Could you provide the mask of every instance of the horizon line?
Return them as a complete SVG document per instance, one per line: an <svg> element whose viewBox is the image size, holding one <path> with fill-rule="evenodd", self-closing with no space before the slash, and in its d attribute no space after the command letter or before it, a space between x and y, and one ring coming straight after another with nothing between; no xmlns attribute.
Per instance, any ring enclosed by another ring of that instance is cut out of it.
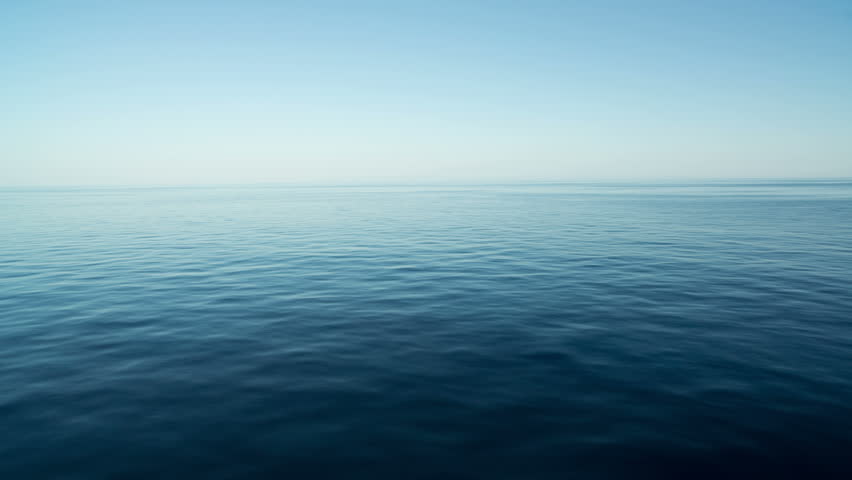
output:
<svg viewBox="0 0 852 480"><path fill-rule="evenodd" d="M625 178L621 179L611 178L560 180L485 180L468 179L462 180L438 180L422 181L397 179L393 180L364 180L344 182L318 181L278 181L256 182L160 183L104 183L80 184L0 184L0 189L60 189L65 188L74 189L97 188L175 188L246 187L388 187L419 186L423 187L442 186L536 186L559 185L667 185L708 183L713 184L721 184L751 182L756 183L843 183L852 182L852 177L660 177L638 179Z"/></svg>

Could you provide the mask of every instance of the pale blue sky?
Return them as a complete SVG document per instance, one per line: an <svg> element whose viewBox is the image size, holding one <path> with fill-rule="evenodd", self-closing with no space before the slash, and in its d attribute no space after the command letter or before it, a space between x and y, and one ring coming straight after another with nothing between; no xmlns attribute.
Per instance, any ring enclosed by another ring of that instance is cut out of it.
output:
<svg viewBox="0 0 852 480"><path fill-rule="evenodd" d="M0 0L0 185L316 182L564 181L598 179L782 177L852 177L852 3L845 1L487 1L177 1Z"/></svg>

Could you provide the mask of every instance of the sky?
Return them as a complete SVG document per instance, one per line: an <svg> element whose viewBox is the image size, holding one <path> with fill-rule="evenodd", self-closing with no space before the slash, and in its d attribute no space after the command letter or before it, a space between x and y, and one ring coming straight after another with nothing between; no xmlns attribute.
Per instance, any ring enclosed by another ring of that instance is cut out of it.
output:
<svg viewBox="0 0 852 480"><path fill-rule="evenodd" d="M852 1L708 1L432 0L190 1L0 0L0 185L124 185L238 183L505 182L727 178L852 178Z"/></svg>

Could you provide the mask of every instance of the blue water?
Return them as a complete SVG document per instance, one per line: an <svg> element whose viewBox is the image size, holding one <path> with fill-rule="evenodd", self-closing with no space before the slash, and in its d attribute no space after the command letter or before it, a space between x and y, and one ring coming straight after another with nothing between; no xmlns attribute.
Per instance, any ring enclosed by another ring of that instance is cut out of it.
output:
<svg viewBox="0 0 852 480"><path fill-rule="evenodd" d="M607 184L423 187L279 187L0 189L0 479L211 479L288 478L385 479L852 478L852 182L758 182L706 184Z"/></svg>

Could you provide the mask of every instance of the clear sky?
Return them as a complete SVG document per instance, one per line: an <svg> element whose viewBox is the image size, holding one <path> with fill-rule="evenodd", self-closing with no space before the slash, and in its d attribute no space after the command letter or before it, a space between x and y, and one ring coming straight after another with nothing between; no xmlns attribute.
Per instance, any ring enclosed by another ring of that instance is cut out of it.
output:
<svg viewBox="0 0 852 480"><path fill-rule="evenodd" d="M594 179L785 177L852 177L852 1L571 1L567 0L225 1L0 0L0 185L305 182L568 181Z"/></svg>

